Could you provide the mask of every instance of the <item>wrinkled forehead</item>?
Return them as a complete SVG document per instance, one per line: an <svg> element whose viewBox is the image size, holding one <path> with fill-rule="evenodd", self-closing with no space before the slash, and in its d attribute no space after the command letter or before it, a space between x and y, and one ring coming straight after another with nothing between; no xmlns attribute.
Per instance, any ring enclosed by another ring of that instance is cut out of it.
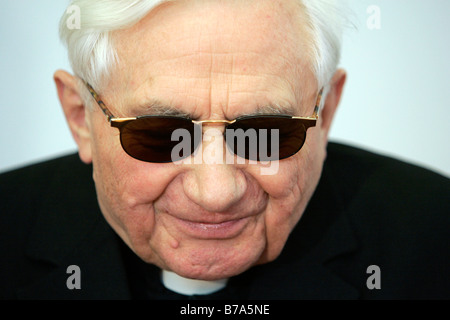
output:
<svg viewBox="0 0 450 320"><path fill-rule="evenodd" d="M202 80L211 81L232 76L237 84L245 80L247 86L259 77L261 91L265 81L281 80L279 86L294 86L314 92L315 88L302 83L295 85L292 81L311 81L311 77L305 76L311 69L311 39L306 16L299 1L293 0L232 0L228 1L210 0L183 0L162 3L137 24L131 28L114 33L115 44L120 63L116 71L118 81L112 83L112 92L125 95L129 93L135 95L140 90L144 91L154 82L173 77L179 79L194 79L201 84Z"/></svg>
<svg viewBox="0 0 450 320"><path fill-rule="evenodd" d="M147 45L152 46L152 41L165 41L177 43L177 51L183 48L208 51L214 49L225 52L233 49L233 45L242 46L249 50L266 50L268 44L281 46L283 50L290 49L306 49L309 45L310 39L308 30L309 22L300 0L176 0L162 3L154 9L138 23L131 28L117 32L115 37L119 39L117 49L125 55L132 53L136 54L133 44ZM243 43L239 40L252 40Z"/></svg>

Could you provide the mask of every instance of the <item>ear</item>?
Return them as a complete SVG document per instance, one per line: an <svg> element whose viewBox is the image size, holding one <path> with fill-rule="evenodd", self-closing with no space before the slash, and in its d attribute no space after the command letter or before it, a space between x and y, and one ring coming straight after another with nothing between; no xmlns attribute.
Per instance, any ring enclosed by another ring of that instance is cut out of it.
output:
<svg viewBox="0 0 450 320"><path fill-rule="evenodd" d="M336 111L340 101L343 90L346 80L346 73L343 69L338 69L334 75L330 83L330 89L321 113L321 128L324 134L323 138L326 140L328 139L328 134Z"/></svg>
<svg viewBox="0 0 450 320"><path fill-rule="evenodd" d="M79 154L80 158L84 163L88 164L92 162L91 140L89 125L86 115L87 115L86 108L82 100L77 83L76 78L70 74L62 70L57 70L54 75L54 78L60 102L62 107L68 124L73 137L78 146Z"/></svg>

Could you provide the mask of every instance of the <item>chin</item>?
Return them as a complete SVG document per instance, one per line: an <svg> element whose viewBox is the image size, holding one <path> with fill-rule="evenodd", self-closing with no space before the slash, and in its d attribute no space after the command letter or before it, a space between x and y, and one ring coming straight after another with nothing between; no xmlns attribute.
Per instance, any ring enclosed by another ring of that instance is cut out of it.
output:
<svg viewBox="0 0 450 320"><path fill-rule="evenodd" d="M202 280L218 280L232 277L242 273L249 269L258 262L265 248L265 241L255 241L241 242L237 244L233 243L235 241L211 240L204 240L194 245L186 243L171 252L165 252L164 260L165 264L162 268L173 272L183 277Z"/></svg>

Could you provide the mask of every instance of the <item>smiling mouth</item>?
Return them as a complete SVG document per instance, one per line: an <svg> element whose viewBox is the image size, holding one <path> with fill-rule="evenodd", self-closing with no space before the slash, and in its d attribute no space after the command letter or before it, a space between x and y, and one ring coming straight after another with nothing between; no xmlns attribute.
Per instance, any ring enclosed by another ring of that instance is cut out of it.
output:
<svg viewBox="0 0 450 320"><path fill-rule="evenodd" d="M199 239L228 239L233 238L237 236L243 231L250 220L250 217L248 217L216 223L196 222L182 219L172 216L175 224L180 231L191 237Z"/></svg>

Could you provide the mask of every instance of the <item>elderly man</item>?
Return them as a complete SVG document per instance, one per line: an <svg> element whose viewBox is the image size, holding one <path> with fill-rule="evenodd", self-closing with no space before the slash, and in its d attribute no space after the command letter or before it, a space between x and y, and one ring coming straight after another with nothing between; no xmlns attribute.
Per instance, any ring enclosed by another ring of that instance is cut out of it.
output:
<svg viewBox="0 0 450 320"><path fill-rule="evenodd" d="M437 174L368 152L328 142L328 133L345 84L346 73L338 68L341 31L345 21L336 4L323 0L263 0L93 1L81 0L72 2L81 14L80 28L69 28L70 9L61 20L61 37L67 45L74 75L58 70L54 77L61 104L81 158L69 156L6 174L0 177L2 245L0 295L5 298L110 298L165 299L201 298L264 299L450 298L449 201L449 180ZM271 156L264 157L263 150L272 150Z"/></svg>

